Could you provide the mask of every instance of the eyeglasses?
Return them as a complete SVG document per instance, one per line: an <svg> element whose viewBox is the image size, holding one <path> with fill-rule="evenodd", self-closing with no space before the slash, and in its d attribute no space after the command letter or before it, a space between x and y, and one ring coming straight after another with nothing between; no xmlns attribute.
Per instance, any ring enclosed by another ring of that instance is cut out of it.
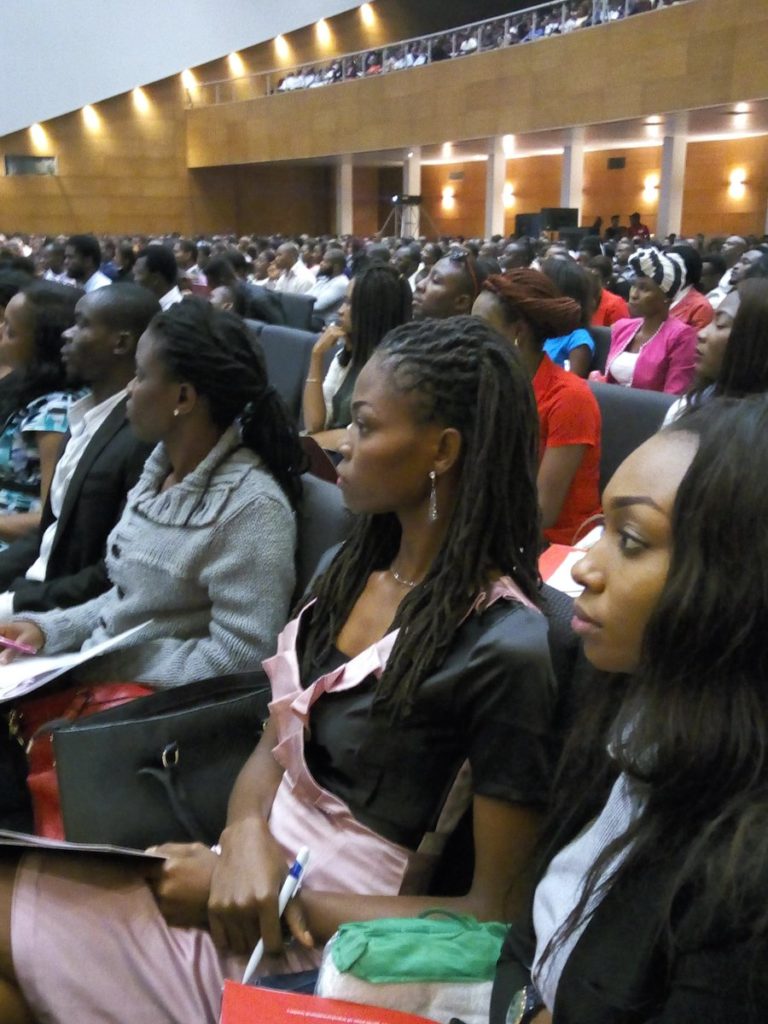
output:
<svg viewBox="0 0 768 1024"><path fill-rule="evenodd" d="M463 264L472 283L474 291L473 299L477 298L480 292L479 283L476 270L476 257L472 251L463 247L456 246L451 248L448 254L448 258L450 262Z"/></svg>

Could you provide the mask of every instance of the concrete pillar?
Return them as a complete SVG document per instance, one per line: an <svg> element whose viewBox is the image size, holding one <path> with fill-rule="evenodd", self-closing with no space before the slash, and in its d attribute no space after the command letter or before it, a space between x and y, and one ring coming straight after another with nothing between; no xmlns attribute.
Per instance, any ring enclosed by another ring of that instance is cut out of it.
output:
<svg viewBox="0 0 768 1024"><path fill-rule="evenodd" d="M668 114L665 119L665 132L662 151L662 161L656 233L661 239L671 233L680 234L681 230L685 172L687 149L687 113Z"/></svg>
<svg viewBox="0 0 768 1024"><path fill-rule="evenodd" d="M406 195L421 196L421 148L414 147L408 151L403 167L403 193ZM418 237L420 230L420 206L402 206L400 210L400 223L399 234L405 236Z"/></svg>
<svg viewBox="0 0 768 1024"><path fill-rule="evenodd" d="M336 234L341 235L353 235L353 163L351 154L344 154L339 158L336 168Z"/></svg>
<svg viewBox="0 0 768 1024"><path fill-rule="evenodd" d="M585 128L580 126L569 129L566 133L566 142L564 147L561 186L560 206L564 208L577 208L579 212L577 221L580 225L583 193L584 159Z"/></svg>
<svg viewBox="0 0 768 1024"><path fill-rule="evenodd" d="M506 177L506 156L502 136L497 136L488 139L488 157L486 179L485 208L485 237L490 238L494 235L505 235L505 227L504 189Z"/></svg>

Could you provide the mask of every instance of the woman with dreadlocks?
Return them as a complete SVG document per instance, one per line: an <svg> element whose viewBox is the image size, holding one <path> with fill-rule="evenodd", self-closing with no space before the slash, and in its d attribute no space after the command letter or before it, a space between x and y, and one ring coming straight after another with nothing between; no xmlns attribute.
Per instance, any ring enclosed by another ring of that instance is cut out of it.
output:
<svg viewBox="0 0 768 1024"><path fill-rule="evenodd" d="M548 789L548 751L553 692L544 618L537 608L536 412L526 374L509 345L482 321L467 317L405 325L389 333L359 376L352 401L352 421L339 470L346 503L357 515L350 539L330 559L265 666L274 689L270 721L233 789L219 854L196 844L161 847L168 859L150 885L123 867L26 857L0 871L0 1019L24 1022L27 1011L46 1021L217 1021L222 978L241 976L246 956L261 936L270 955L261 972L295 972L317 964L318 949L343 921L416 914L436 905L494 920L525 899L527 863ZM455 819L471 801L475 870L468 893L453 898L423 897L447 812ZM303 844L313 853L304 888L283 915L295 942L284 950L276 900L290 861ZM33 965L47 964L38 982Z"/></svg>

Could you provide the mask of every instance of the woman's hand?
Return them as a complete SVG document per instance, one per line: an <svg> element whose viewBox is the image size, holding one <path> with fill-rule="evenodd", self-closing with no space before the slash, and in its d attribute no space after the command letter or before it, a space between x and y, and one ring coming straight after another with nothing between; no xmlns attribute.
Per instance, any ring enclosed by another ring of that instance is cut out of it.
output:
<svg viewBox="0 0 768 1024"><path fill-rule="evenodd" d="M37 652L44 646L45 636L38 626L31 622L19 620L14 622L0 624L0 636L32 648ZM18 656L20 652L0 645L0 664L8 664Z"/></svg>
<svg viewBox="0 0 768 1024"><path fill-rule="evenodd" d="M208 903L213 873L218 857L214 851L201 843L187 844L170 843L151 848L146 852L164 855L167 859L153 870L146 880L152 889L160 911L169 925L181 927L208 927Z"/></svg>
<svg viewBox="0 0 768 1024"><path fill-rule="evenodd" d="M552 1024L552 1017L549 1011L543 1008L532 1020L531 1024Z"/></svg>
<svg viewBox="0 0 768 1024"><path fill-rule="evenodd" d="M266 953L282 952L283 942L278 910L278 894L288 871L281 849L272 837L264 819L252 816L226 828L221 837L221 853L214 868L208 910L211 935L217 946L239 954L250 954L260 938L264 940ZM300 905L292 902L285 911L284 919L292 934L304 945L311 948L314 940L305 925Z"/></svg>
<svg viewBox="0 0 768 1024"><path fill-rule="evenodd" d="M339 341L343 340L346 336L344 329L338 324L328 325L313 346L312 355L323 355L337 345Z"/></svg>

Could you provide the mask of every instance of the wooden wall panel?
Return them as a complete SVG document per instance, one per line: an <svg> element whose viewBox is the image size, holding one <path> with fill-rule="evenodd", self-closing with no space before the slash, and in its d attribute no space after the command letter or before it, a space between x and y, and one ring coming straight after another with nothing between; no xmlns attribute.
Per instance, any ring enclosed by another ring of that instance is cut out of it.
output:
<svg viewBox="0 0 768 1024"><path fill-rule="evenodd" d="M747 0L694 0L668 9L534 43L370 79L350 81L331 89L317 89L253 101L190 111L188 125L188 159L190 166L295 159L403 147L602 122L766 96L768 78L764 59L745 60L745 55L768 47L768 4ZM643 54L637 61L620 61L618 55Z"/></svg>
<svg viewBox="0 0 768 1024"><path fill-rule="evenodd" d="M505 228L507 234L513 234L515 230L515 214L537 213L544 207L558 207L560 203L560 189L562 170L562 155L544 155L511 160L507 161L506 179L514 188L515 201L513 207L506 211Z"/></svg>
<svg viewBox="0 0 768 1024"><path fill-rule="evenodd" d="M581 220L583 224L592 224L597 217L602 217L605 227L613 214L619 213L622 225L628 225L630 213L637 211L641 213L642 220L652 232L656 229L658 209L658 190L653 197L644 194L644 183L649 176L660 178L662 154L660 146L632 149L621 149L589 153L585 154L584 184ZM608 159L615 157L625 158L626 164L622 170L607 170Z"/></svg>
<svg viewBox="0 0 768 1024"><path fill-rule="evenodd" d="M768 136L752 139L688 144L687 154L683 216L683 233L690 234L700 231L705 233L750 234L763 235L768 211ZM744 198L735 198L728 194L730 173L741 168L746 172L746 184Z"/></svg>

